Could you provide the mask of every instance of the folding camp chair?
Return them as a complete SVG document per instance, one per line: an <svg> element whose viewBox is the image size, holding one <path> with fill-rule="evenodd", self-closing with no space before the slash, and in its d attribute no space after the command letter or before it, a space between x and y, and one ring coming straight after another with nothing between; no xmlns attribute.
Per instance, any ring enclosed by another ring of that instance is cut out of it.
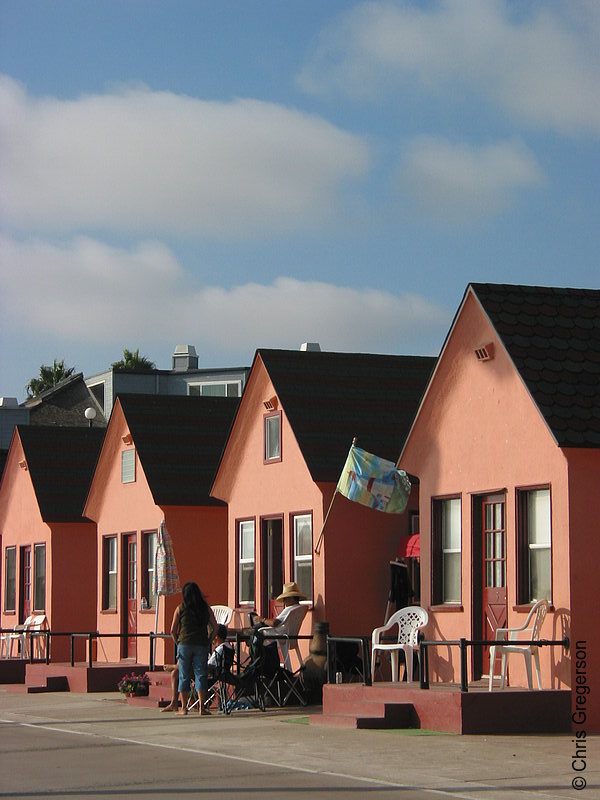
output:
<svg viewBox="0 0 600 800"><path fill-rule="evenodd" d="M216 703L218 710L227 713L227 707L233 692L233 682L232 670L234 659L234 649L229 646L224 646L216 656L216 667L213 673L209 678L207 698L203 707L208 710ZM200 700L196 688L192 685L187 706L188 711L199 709Z"/></svg>

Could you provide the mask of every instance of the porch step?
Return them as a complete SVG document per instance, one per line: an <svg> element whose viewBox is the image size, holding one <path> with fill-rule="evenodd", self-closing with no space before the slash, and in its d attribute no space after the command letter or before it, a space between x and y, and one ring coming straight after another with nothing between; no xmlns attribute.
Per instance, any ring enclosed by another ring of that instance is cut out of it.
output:
<svg viewBox="0 0 600 800"><path fill-rule="evenodd" d="M311 725L349 728L358 729L399 729L412 727L414 715L414 706L409 703L388 703L358 702L350 710L346 707L345 711L324 712L320 715L310 715L309 720Z"/></svg>
<svg viewBox="0 0 600 800"><path fill-rule="evenodd" d="M66 676L47 676L45 685L27 685L26 690L27 694L54 692L69 692L70 690L68 680Z"/></svg>

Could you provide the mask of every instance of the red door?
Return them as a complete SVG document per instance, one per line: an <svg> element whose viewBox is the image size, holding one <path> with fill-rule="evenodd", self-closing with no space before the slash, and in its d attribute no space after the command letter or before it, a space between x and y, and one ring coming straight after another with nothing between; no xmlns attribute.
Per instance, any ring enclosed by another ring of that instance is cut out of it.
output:
<svg viewBox="0 0 600 800"><path fill-rule="evenodd" d="M19 623L22 624L31 613L31 592L32 588L31 583L32 576L31 559L31 546L22 546L20 549L20 594Z"/></svg>
<svg viewBox="0 0 600 800"><path fill-rule="evenodd" d="M482 522L483 534L482 550L483 554L483 639L493 640L497 628L507 626L506 553L505 495L495 495L483 499L483 518ZM483 674L489 674L489 647L483 647Z"/></svg>
<svg viewBox="0 0 600 800"><path fill-rule="evenodd" d="M126 629L127 637L125 641L125 647L124 658L137 658L137 640L135 635L137 632L137 538L136 534L130 534L125 537L126 568L124 572L126 583L124 591L126 614Z"/></svg>

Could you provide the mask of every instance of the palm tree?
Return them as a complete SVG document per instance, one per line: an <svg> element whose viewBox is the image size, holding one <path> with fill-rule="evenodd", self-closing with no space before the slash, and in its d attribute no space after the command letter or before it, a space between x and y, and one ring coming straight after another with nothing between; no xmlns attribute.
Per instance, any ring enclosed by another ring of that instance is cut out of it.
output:
<svg viewBox="0 0 600 800"><path fill-rule="evenodd" d="M111 364L111 368L118 370L133 370L150 371L155 369L155 363L151 361L146 357L139 354L139 348L134 352L131 351L125 348L123 352L123 359L120 360Z"/></svg>
<svg viewBox="0 0 600 800"><path fill-rule="evenodd" d="M53 365L40 365L39 378L32 378L27 384L26 389L28 397L33 397L54 386L72 375L75 368L73 367L66 368L64 359L58 361L54 358Z"/></svg>

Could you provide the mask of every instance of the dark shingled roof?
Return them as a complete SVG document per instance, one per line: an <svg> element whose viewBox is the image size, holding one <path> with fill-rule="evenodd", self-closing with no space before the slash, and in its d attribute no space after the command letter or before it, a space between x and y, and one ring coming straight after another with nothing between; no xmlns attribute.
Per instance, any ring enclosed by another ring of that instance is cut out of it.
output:
<svg viewBox="0 0 600 800"><path fill-rule="evenodd" d="M54 425L76 427L89 427L89 423L84 414L85 410L89 407L93 407L96 411L96 416L94 420L94 427L106 427L106 421L100 408L84 381L82 373L76 373L36 396L25 401L22 405L30 409L30 425Z"/></svg>
<svg viewBox="0 0 600 800"><path fill-rule="evenodd" d="M29 425L17 427L22 444L28 468L42 518L46 522L72 522L83 521L83 510L104 435L104 429L57 426L46 427Z"/></svg>
<svg viewBox="0 0 600 800"><path fill-rule="evenodd" d="M337 483L354 436L358 447L394 462L398 459L436 361L434 357L398 356L346 353L260 349L257 353L264 363L314 481Z"/></svg>
<svg viewBox="0 0 600 800"><path fill-rule="evenodd" d="M471 287L509 354L560 447L600 447L600 290L472 283Z"/></svg>
<svg viewBox="0 0 600 800"><path fill-rule="evenodd" d="M222 501L210 497L209 493L239 402L238 398L226 398L125 394L118 397L154 500L157 505L223 505Z"/></svg>

